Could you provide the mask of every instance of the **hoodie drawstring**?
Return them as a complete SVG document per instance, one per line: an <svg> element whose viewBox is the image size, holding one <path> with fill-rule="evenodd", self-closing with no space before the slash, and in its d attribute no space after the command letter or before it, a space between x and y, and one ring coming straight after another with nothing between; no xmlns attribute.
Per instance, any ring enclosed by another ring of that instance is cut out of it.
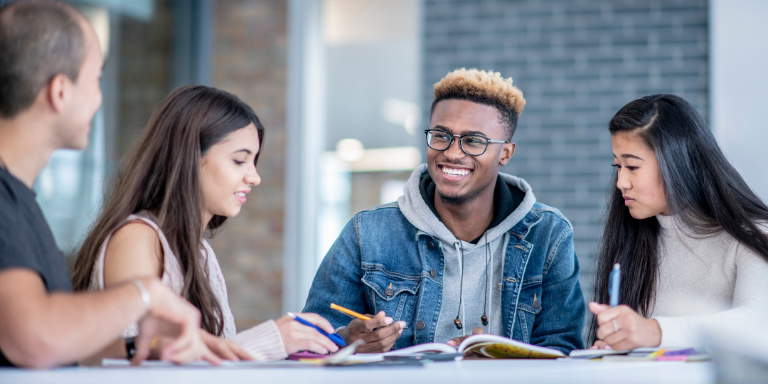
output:
<svg viewBox="0 0 768 384"><path fill-rule="evenodd" d="M463 261L464 257L463 252L463 246L460 241L454 243L457 252L457 256L459 260L460 284L460 297L459 312L454 322L454 323L457 328L462 330L462 336L466 335L463 325L465 318L464 319L465 310L464 312L463 291ZM459 320L459 315L461 315L461 320Z"/></svg>

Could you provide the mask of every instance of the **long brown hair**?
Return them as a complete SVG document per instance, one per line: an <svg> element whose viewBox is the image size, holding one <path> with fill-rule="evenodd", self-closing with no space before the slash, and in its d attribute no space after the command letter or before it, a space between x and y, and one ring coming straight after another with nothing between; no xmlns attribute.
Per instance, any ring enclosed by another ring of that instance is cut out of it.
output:
<svg viewBox="0 0 768 384"><path fill-rule="evenodd" d="M184 278L183 297L201 310L201 326L210 333L221 336L223 331L223 319L221 306L212 291L201 252L202 193L199 177L200 160L209 148L231 133L253 123L257 127L260 147L263 141L264 128L252 109L232 94L209 87L195 85L180 88L167 97L150 119L139 140L127 157L118 176L111 185L99 216L78 252L73 268L72 278L75 291L88 289L93 268L103 243L110 234L120 227L129 215L146 210L154 215L181 267ZM206 228L209 232L222 225L227 217L215 215Z"/></svg>

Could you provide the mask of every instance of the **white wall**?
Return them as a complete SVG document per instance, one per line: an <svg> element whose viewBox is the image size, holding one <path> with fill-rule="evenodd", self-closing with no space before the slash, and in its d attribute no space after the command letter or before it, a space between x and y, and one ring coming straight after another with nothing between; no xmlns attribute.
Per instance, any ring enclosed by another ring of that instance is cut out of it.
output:
<svg viewBox="0 0 768 384"><path fill-rule="evenodd" d="M764 201L768 201L768 24L768 0L710 0L710 104L712 128L722 148L732 163L753 189Z"/></svg>

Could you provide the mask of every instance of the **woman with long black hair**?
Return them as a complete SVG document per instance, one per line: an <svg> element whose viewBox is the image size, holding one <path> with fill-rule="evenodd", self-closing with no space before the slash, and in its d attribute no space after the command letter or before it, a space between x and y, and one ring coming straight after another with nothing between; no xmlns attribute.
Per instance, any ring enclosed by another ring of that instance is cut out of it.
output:
<svg viewBox="0 0 768 384"><path fill-rule="evenodd" d="M701 347L701 334L712 327L732 327L768 318L768 207L750 188L725 157L704 120L688 102L676 95L649 95L630 102L615 115L609 125L613 148L616 186L608 202L606 223L599 255L594 298L599 303L590 303L590 309L595 315L590 332L595 347L623 350L645 347ZM615 263L621 264L620 306L612 308L600 303L608 302L608 276Z"/></svg>

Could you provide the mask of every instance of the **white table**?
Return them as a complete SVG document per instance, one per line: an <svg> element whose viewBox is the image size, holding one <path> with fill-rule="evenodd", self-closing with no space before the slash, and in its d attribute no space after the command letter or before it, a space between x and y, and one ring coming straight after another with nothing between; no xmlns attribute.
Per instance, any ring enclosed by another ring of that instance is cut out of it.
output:
<svg viewBox="0 0 768 384"><path fill-rule="evenodd" d="M468 361L432 363L421 367L347 367L247 368L165 367L143 368L64 368L45 371L34 371L9 368L0 370L0 383L54 383L58 384L77 383L123 383L130 384L159 383L163 384L180 383L316 383L350 384L461 383L469 382L478 383L607 383L613 384L646 383L715 383L714 369L711 363L651 362L604 362L537 360L470 360Z"/></svg>

